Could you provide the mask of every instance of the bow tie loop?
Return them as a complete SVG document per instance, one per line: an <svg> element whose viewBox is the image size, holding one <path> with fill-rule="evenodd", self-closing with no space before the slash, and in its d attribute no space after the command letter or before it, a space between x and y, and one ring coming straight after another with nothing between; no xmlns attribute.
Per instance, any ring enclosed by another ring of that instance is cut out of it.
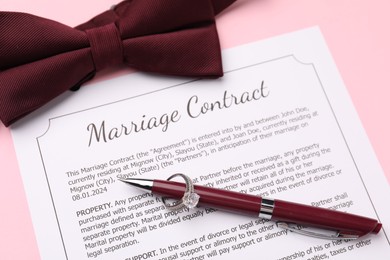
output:
<svg viewBox="0 0 390 260"><path fill-rule="evenodd" d="M123 55L123 45L121 37L117 27L114 22L106 25L90 29L88 29L85 31L89 41L91 53L96 72L100 71L105 68L117 65L122 63L124 58Z"/></svg>

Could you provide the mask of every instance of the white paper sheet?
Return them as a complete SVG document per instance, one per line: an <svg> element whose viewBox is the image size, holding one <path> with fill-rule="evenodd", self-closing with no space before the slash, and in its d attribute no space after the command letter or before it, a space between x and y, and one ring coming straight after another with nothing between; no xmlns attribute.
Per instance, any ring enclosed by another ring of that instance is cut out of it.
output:
<svg viewBox="0 0 390 260"><path fill-rule="evenodd" d="M223 78L215 80L187 79L162 77L139 73L124 76L86 86L77 92L63 95L11 128L42 259L132 259L236 259L241 256L250 259L386 259L390 254L390 242L388 237L390 222L390 210L386 206L390 193L385 179L318 27L289 34L227 50L223 54L225 73ZM303 236L279 229L273 223L238 215L200 208L176 213L165 210L158 197L148 195L116 180L117 176L164 179L177 172L187 173L199 184L336 209L379 219L383 224L383 230L377 235L371 235L355 241L328 241Z"/></svg>

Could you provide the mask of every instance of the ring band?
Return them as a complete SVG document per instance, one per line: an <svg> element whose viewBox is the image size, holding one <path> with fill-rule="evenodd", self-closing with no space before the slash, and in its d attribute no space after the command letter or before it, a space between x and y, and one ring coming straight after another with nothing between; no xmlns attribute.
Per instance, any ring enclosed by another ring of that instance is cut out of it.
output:
<svg viewBox="0 0 390 260"><path fill-rule="evenodd" d="M179 173L171 175L167 180L169 180L168 181L176 177L182 177L184 180L186 185L185 192L182 198L181 199L170 204L166 202L166 198L162 196L162 200L166 208L172 210L176 211L185 208L192 208L196 207L199 201L200 196L196 193L194 191L194 186L191 179L187 176L183 174Z"/></svg>

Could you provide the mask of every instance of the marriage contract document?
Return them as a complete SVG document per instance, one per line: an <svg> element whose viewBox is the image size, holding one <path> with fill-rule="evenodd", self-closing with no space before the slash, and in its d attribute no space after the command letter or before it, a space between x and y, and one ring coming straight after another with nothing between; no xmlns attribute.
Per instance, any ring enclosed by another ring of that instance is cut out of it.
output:
<svg viewBox="0 0 390 260"><path fill-rule="evenodd" d="M390 211L388 206L389 188L319 29L311 28L227 50L223 54L225 76L219 79L183 79L136 73L90 84L73 93L66 93L12 127L12 133L41 257L50 260L110 259L129 260L152 259L170 260L177 259L273 259L277 260L366 259L388 259L390 255ZM304 236L278 228L274 222L203 208L172 212L164 207L160 198L130 187L117 180L117 176L156 179L165 179L175 173L186 173L197 184L290 201L376 218L384 225L378 235L370 235L357 240L328 241Z"/></svg>

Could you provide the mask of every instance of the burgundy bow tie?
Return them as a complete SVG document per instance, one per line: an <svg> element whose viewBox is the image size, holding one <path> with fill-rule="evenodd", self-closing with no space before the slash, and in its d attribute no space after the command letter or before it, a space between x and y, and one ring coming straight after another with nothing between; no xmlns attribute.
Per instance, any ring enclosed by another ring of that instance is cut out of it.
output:
<svg viewBox="0 0 390 260"><path fill-rule="evenodd" d="M7 126L45 104L70 88L75 89L93 77L95 73L107 67L124 63L137 70L172 75L198 77L222 77L222 70L220 48L214 16L236 0L128 0L120 3L116 7L97 16L88 22L74 28L46 19L24 13L0 12L0 120Z"/></svg>

